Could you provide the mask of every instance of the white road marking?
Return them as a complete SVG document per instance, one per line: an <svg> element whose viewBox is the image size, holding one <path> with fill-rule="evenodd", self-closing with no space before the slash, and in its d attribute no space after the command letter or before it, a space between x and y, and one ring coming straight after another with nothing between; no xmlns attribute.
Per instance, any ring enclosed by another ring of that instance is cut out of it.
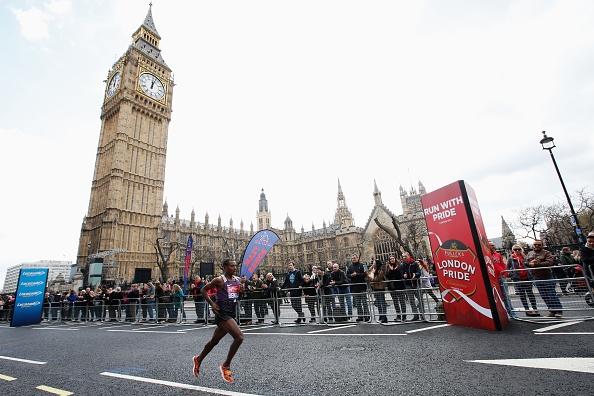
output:
<svg viewBox="0 0 594 396"><path fill-rule="evenodd" d="M59 395L64 396L72 395L74 393L68 391L43 385L39 385L41 386L37 386L36 388L47 392Z"/></svg>
<svg viewBox="0 0 594 396"><path fill-rule="evenodd" d="M2 359L20 362L33 364L37 364L41 365L42 364L46 364L47 362L36 361L23 359L11 357L4 356L0 356L0 359Z"/></svg>
<svg viewBox="0 0 594 396"><path fill-rule="evenodd" d="M589 373L594 373L594 358L538 358L536 359L512 359L490 360L467 360L466 362L512 366L519 367L523 367L547 369L570 371Z"/></svg>
<svg viewBox="0 0 594 396"><path fill-rule="evenodd" d="M309 331L308 334L312 334L330 331L339 330L344 328L348 328L358 326L354 324L351 325L342 325L330 328L327 328L319 330Z"/></svg>
<svg viewBox="0 0 594 396"><path fill-rule="evenodd" d="M537 333L540 332L545 332L551 330L552 330L563 327L570 326L576 324L583 323L583 321L572 321L574 322L569 322L557 324L538 329L537 329L533 331Z"/></svg>
<svg viewBox="0 0 594 396"><path fill-rule="evenodd" d="M394 334L389 334L359 333L354 334L334 333L321 333L323 334L317 333L281 333L283 332L273 333L268 332L264 333L249 333L250 336L257 335L271 335L294 336L338 336L342 337L355 336L372 336L376 337L386 336L390 337L395 336L406 336L407 334L398 333Z"/></svg>
<svg viewBox="0 0 594 396"><path fill-rule="evenodd" d="M33 330L50 330L69 331L78 331L81 329L77 328L70 328L52 327L34 327Z"/></svg>
<svg viewBox="0 0 594 396"><path fill-rule="evenodd" d="M135 381L168 386L183 389L189 389L209 393L221 395L234 396L257 396L257 395L212 388L211 388L175 382L161 380L142 377L138 377L127 375L112 373L108 372L104 372L99 375L101 375L124 379Z"/></svg>
<svg viewBox="0 0 594 396"><path fill-rule="evenodd" d="M17 379L17 378L5 375L0 374L0 379L7 381L12 381Z"/></svg>
<svg viewBox="0 0 594 396"><path fill-rule="evenodd" d="M267 326L260 326L248 328L242 328L242 330L243 332L257 330L273 328L275 328L276 325L271 325Z"/></svg>
<svg viewBox="0 0 594 396"><path fill-rule="evenodd" d="M550 333L547 332L543 333L535 333L535 335L565 335L563 336L572 335L594 335L594 332L562 332Z"/></svg>
<svg viewBox="0 0 594 396"><path fill-rule="evenodd" d="M123 330L113 329L109 329L105 331L112 332L118 332L139 333L148 333L169 334L185 334L185 331L162 331L154 330L156 331L150 330Z"/></svg>
<svg viewBox="0 0 594 396"><path fill-rule="evenodd" d="M443 324L439 325L423 328L406 331L405 333L409 334L429 330L445 327L450 326L449 324Z"/></svg>

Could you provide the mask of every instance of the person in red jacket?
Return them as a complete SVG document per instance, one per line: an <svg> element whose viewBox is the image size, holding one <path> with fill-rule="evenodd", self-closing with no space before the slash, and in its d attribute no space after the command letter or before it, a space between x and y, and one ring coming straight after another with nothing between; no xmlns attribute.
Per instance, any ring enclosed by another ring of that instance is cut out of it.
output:
<svg viewBox="0 0 594 396"><path fill-rule="evenodd" d="M505 273L506 268L506 264L503 260L501 254L496 251L495 243L488 241L488 243L493 261L495 273L495 277L496 277L499 283L502 295L501 296L504 303L505 308L508 313L510 317L516 317L515 311L513 312L509 303L509 299L507 285L504 278L501 274L503 272Z"/></svg>

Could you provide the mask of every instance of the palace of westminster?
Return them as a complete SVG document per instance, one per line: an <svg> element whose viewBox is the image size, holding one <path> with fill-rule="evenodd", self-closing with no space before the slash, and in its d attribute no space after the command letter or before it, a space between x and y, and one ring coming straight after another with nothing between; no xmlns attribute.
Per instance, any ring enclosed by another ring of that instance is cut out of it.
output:
<svg viewBox="0 0 594 396"><path fill-rule="evenodd" d="M89 276L90 264L103 262L99 274L103 282L120 284L168 277L183 278L186 255L186 245L190 234L193 239L190 276L202 273L207 265L215 275L220 272L220 263L225 257L235 258L240 265L243 252L255 232L262 229L273 230L280 238L261 265L258 272L283 273L289 261L295 261L296 267L309 272L313 265L323 265L330 260L343 266L350 261L351 253L358 253L363 261L379 257L383 262L392 254L402 252L404 243L416 256L429 256L429 244L420 197L427 192L421 182L407 191L400 187L403 215L394 215L382 202L381 193L374 181L375 204L364 227L357 228L338 180L337 207L331 224L324 223L322 228L296 231L288 214L283 229L271 228L271 214L266 197L262 188L257 215L257 230L251 225L247 231L242 221L238 229L234 227L232 219L225 227L220 217L212 224L207 213L202 221L197 221L193 209L189 220L180 218L179 206L172 215L164 198L165 169L169 123L171 119L174 82L171 70L162 57L159 45L161 38L156 29L150 7L143 24L132 34L132 42L127 50L113 65L108 74L101 114L101 126L88 212L83 221L77 256L77 267ZM396 231L395 223L401 236L398 240L389 235L387 228ZM157 262L167 262L166 273L162 274Z"/></svg>

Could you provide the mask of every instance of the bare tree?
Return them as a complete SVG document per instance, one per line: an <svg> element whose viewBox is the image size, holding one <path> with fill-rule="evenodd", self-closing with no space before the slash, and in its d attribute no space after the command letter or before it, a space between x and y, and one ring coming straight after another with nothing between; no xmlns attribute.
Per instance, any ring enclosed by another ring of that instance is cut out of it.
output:
<svg viewBox="0 0 594 396"><path fill-rule="evenodd" d="M527 238L535 240L539 239L538 233L539 234L546 231L545 216L545 208L543 204L536 206L523 208L518 211L518 216L516 222L513 223L513 227L517 229L521 238Z"/></svg>
<svg viewBox="0 0 594 396"><path fill-rule="evenodd" d="M581 189L576 192L576 200L574 200L578 202L577 208L578 207L576 214L583 232L587 235L589 232L594 231L594 194L590 192L585 191L585 189Z"/></svg>
<svg viewBox="0 0 594 396"><path fill-rule="evenodd" d="M232 238L222 237L223 244L222 249L225 256L230 258L241 263L243 259L243 253L239 253L241 248L247 243L241 240L237 240L236 238ZM241 257L237 258L241 255Z"/></svg>
<svg viewBox="0 0 594 396"><path fill-rule="evenodd" d="M169 242L167 247L163 246L164 242L164 238L159 236L154 243L152 241L148 242L153 246L155 250L155 254L156 264L160 271L161 275L159 279L164 282L169 276L168 267L171 256L178 250L183 246L177 242Z"/></svg>
<svg viewBox="0 0 594 396"><path fill-rule="evenodd" d="M379 228L380 228L397 241L399 246L401 246L405 251L414 256L414 250L409 242L405 242L402 237L402 233L397 219L393 216L390 215L394 229L392 229L382 224L381 223L378 218L374 218L374 221Z"/></svg>

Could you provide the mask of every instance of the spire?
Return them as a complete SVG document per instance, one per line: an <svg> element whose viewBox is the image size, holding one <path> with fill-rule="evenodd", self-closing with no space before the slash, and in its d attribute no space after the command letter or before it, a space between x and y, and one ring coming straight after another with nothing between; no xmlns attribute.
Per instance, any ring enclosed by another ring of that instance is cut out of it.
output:
<svg viewBox="0 0 594 396"><path fill-rule="evenodd" d="M426 194L426 190L422 182L419 180L418 184L419 190L419 194L422 195Z"/></svg>
<svg viewBox="0 0 594 396"><path fill-rule="evenodd" d="M168 217L168 207L167 198L165 198L165 203L164 201L162 212L162 216L164 216Z"/></svg>
<svg viewBox="0 0 594 396"><path fill-rule="evenodd" d="M259 212L268 212L268 204L264 191L263 187L261 190L261 191L259 203Z"/></svg>
<svg viewBox="0 0 594 396"><path fill-rule="evenodd" d="M162 39L161 38L155 26L152 15L152 1L149 5L149 9L142 25L143 26L154 34L160 39Z"/></svg>
<svg viewBox="0 0 594 396"><path fill-rule="evenodd" d="M347 227L355 224L351 213L347 206L345 197L341 187L340 181L338 178L337 209L334 218L334 224L339 225L342 227Z"/></svg>
<svg viewBox="0 0 594 396"><path fill-rule="evenodd" d="M376 206L382 204L381 193L378 188L375 179L374 180L374 190L373 194Z"/></svg>
<svg viewBox="0 0 594 396"><path fill-rule="evenodd" d="M132 35L132 44L131 46L135 48L146 56L155 61L168 68L161 54L161 51L159 45L161 38L156 28L152 15L152 3L151 3L147 14L142 24Z"/></svg>

